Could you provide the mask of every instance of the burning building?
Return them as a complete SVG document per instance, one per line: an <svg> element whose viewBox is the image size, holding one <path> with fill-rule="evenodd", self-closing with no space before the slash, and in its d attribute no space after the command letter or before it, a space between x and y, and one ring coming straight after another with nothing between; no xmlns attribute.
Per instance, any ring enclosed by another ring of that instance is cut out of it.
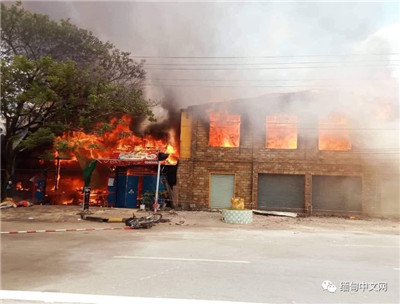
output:
<svg viewBox="0 0 400 304"><path fill-rule="evenodd" d="M360 96L307 91L303 92L268 95L253 99L191 106L182 110L179 117L162 122L158 127L153 125L150 132L139 136L133 131L131 118L127 117L112 120L109 124L114 127L93 135L76 132L69 133L57 139L56 147L63 147L65 160L59 160L60 171L54 166L33 181L37 184L32 186L28 179L32 176L32 172L25 172L25 181L17 184L19 193L31 194L32 190L39 199L44 191L53 198L52 203L65 203L82 202L82 169L93 159L101 160L93 175L91 183L92 193L91 202L110 206L136 208L147 194L154 192L157 172L154 149L171 155L162 165L162 180L169 182L161 185L175 206L206 208L229 208L231 196L244 197L245 207L266 210L293 211L308 214L328 213L333 214L367 214L377 216L399 216L399 153L398 106L390 101L367 98ZM162 129L163 135L157 135L157 129Z"/></svg>
<svg viewBox="0 0 400 304"><path fill-rule="evenodd" d="M77 204L82 203L84 182L81 171L93 160L98 160L91 178L90 186L92 190L90 196L90 204L95 205L134 208L138 208L141 202L150 204L155 195L158 171L158 163L160 152L169 157L162 160L161 180L159 187L161 193L160 197L168 199L172 197L171 187L175 182L175 167L179 154L179 148L176 144L175 132L171 128L162 132L153 126L152 132L143 132L139 135L132 131L132 117L124 116L118 119L114 118L107 124L99 124L96 133L90 135L80 131L67 132L55 140L54 162L42 162L42 164L32 164L37 161L29 157L29 162L24 161L17 171L15 187L13 195L18 198L31 199L36 203L63 204Z"/></svg>
<svg viewBox="0 0 400 304"><path fill-rule="evenodd" d="M230 198L236 196L244 198L246 207L267 210L292 211L308 214L324 213L347 214L398 215L398 187L399 175L398 144L397 108L395 104L391 104L390 116L380 115L373 109L381 100L369 101L360 96L314 92L293 93L269 95L251 100L191 106L181 111L180 156L177 174L177 190L180 205L194 204L198 207L211 208L221 208L230 207Z"/></svg>

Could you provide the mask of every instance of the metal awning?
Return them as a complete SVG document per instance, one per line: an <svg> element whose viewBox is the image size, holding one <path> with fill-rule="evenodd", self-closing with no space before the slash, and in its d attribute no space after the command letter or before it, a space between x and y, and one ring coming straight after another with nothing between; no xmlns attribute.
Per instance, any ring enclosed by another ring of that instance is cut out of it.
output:
<svg viewBox="0 0 400 304"><path fill-rule="evenodd" d="M161 165L173 165L165 161L169 154L162 153L158 150L150 150L145 152L143 151L123 152L115 153L112 158L104 158L96 159L98 162L109 167L123 167L139 165L159 165L159 161Z"/></svg>
<svg viewBox="0 0 400 304"><path fill-rule="evenodd" d="M98 162L109 167L124 166L143 165L157 165L159 161L155 160L148 160L144 159L140 160L117 159L97 159Z"/></svg>

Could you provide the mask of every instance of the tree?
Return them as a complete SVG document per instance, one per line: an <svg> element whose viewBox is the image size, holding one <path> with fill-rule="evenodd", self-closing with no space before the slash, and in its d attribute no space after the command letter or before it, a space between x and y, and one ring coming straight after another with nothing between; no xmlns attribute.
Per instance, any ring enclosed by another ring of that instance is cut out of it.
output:
<svg viewBox="0 0 400 304"><path fill-rule="evenodd" d="M144 99L141 85L145 77L142 63L137 63L131 59L129 53L118 50L109 42L103 43L90 32L78 28L67 20L59 22L52 21L45 15L33 14L23 9L20 3L11 6L1 5L1 116L6 129L2 137L2 168L6 171L2 176L2 197L5 193L5 185L13 173L16 156L22 151L53 142L55 136L70 130L94 131L97 123L126 114L153 119L153 115L149 107L149 103Z"/></svg>

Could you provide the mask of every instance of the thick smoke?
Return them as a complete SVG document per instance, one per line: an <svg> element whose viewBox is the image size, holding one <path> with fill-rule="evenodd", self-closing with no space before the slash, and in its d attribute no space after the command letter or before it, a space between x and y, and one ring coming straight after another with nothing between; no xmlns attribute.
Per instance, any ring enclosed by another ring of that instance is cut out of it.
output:
<svg viewBox="0 0 400 304"><path fill-rule="evenodd" d="M28 1L23 4L30 11L47 14L54 19L68 18L80 27L90 30L103 41L110 41L122 50L131 52L137 60L146 59L145 68L147 72L146 94L149 99L160 101L160 106L153 108L158 120L154 125L136 118L131 127L136 135L152 134L159 138L177 139L180 118L179 110L193 105L236 100L240 111L244 111L243 124L249 124L261 134L249 134L263 142L265 134L265 117L262 111L297 113L304 123L298 127L311 130L307 134L314 143L318 136L318 118L337 112L344 114L349 118L353 149L350 157L358 155L377 168L377 174L386 174L386 181L380 186L388 188L381 191L382 201L393 203L393 209L398 209L399 127L399 69L397 65L400 56L399 33L399 4L386 2L253 2L249 3L215 2L208 3L188 2L167 3L161 2L50 2ZM379 167L383 161L387 166Z"/></svg>
<svg viewBox="0 0 400 304"><path fill-rule="evenodd" d="M29 10L48 14L54 19L69 18L79 26L91 30L101 39L111 41L119 48L139 56L154 56L158 58L147 58L148 85L146 89L148 97L157 100L165 99L165 86L173 89L174 99L180 107L196 104L254 97L273 92L293 92L299 90L341 86L352 87L358 83L357 79L369 76L366 69L346 67L333 69L285 69L287 63L333 61L341 65L343 60L382 59L375 57L292 57L306 55L345 55L351 53L360 53L360 44L369 44L369 48L361 47L361 52L365 54L386 52L389 48L386 42L390 37L377 40L371 37L381 29L398 21L398 4L382 3L195 3L191 2L167 3L123 2L51 2L29 1L24 3ZM160 63L183 68L239 68L236 70L166 70L169 66L153 66ZM212 58L164 58L168 56L207 57ZM246 69L250 67L278 67L277 69ZM260 56L286 56L275 58L260 58ZM202 64L197 67L177 64ZM285 65L270 65L278 62L285 62ZM376 45L371 48L370 42L374 40ZM225 58L236 55L241 58ZM322 66L317 63L305 65ZM379 90L382 95L387 90ZM332 79L327 81L319 79Z"/></svg>
<svg viewBox="0 0 400 304"><path fill-rule="evenodd" d="M393 66L398 57L385 54L399 53L398 25L391 25L398 22L398 4L394 3L191 3L95 2L29 2L23 3L29 10L50 15L53 19L68 18L79 26L93 31L99 38L113 42L117 47L140 57L147 55L145 68L147 72L146 93L149 98L162 101L162 107L157 107L158 123L151 126L138 121L133 123L135 133L157 133L159 137L166 136L169 124L179 121L178 110L191 105L242 99L245 103L247 98L258 99L263 106L269 106L267 94L315 90L321 92L319 102L307 103L289 111L307 113L313 117L345 110L355 128L382 129L375 132L364 132L365 147L370 147L371 141L379 147L390 147L398 149L396 136L398 127L398 68ZM378 110L386 107L393 113L391 118L383 122L375 119ZM305 55L333 55L317 57L301 57ZM278 101L276 111L280 111L282 106ZM335 67L325 69L328 64Z"/></svg>
<svg viewBox="0 0 400 304"><path fill-rule="evenodd" d="M160 122L149 124L145 129L145 134L149 134L153 135L156 139L167 139L170 135L170 130L174 130L175 132L179 132L180 122L180 110L179 106L174 98L169 96L167 88L165 97L162 101L160 105L162 114L163 117L160 118Z"/></svg>

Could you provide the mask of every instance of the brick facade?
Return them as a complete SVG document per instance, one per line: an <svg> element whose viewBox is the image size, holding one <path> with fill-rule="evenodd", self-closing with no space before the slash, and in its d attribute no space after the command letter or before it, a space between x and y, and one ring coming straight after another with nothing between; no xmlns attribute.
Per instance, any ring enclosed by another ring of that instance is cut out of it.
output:
<svg viewBox="0 0 400 304"><path fill-rule="evenodd" d="M312 201L312 176L319 175L350 176L360 177L362 182L362 213L374 215L391 215L387 212L398 215L398 207L382 213L384 203L379 199L380 195L379 184L385 179L384 172L392 171L391 178L398 181L398 162L384 162L376 160L366 161L358 150L363 151L363 147L354 146L351 151L318 151L318 116L299 113L295 113L299 116L298 131L298 144L297 149L291 150L269 149L265 148L265 116L270 110L257 108L249 113L246 105L233 103L225 106L232 112L242 114L242 120L239 147L210 147L208 143L209 137L207 114L210 105L193 106L183 111L190 114L192 119L191 126L190 158L179 160L177 175L178 205L186 206L193 204L200 208L210 208L210 173L225 173L235 174L235 180L234 195L244 198L246 208L257 208L258 174L299 174L305 176L305 182L304 213L313 214ZM398 198L398 191L392 199Z"/></svg>

